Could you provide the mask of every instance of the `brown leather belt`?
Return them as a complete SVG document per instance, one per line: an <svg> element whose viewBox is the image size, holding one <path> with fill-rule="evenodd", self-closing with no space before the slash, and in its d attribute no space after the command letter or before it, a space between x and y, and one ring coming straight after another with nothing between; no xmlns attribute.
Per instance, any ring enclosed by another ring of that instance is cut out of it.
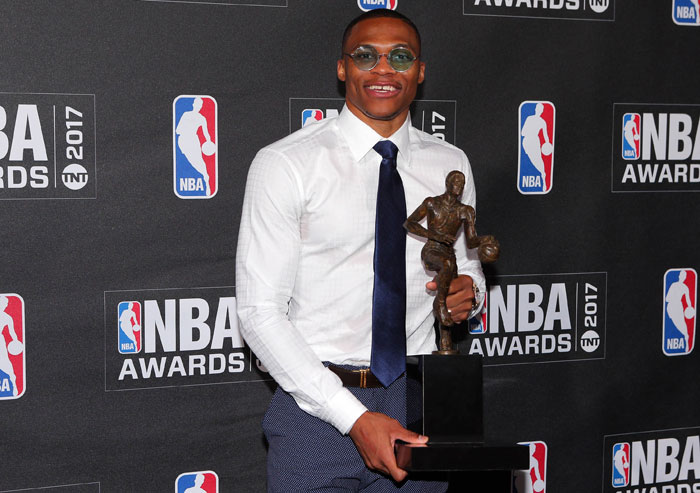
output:
<svg viewBox="0 0 700 493"><path fill-rule="evenodd" d="M373 388L384 387L377 378L369 369L353 370L348 370L332 365L328 366L328 368L337 375L338 375L345 387Z"/></svg>

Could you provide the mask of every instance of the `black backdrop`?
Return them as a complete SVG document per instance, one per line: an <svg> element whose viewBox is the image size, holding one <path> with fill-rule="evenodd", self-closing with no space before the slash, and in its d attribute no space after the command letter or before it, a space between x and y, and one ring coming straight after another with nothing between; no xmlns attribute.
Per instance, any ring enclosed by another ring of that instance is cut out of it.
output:
<svg viewBox="0 0 700 493"><path fill-rule="evenodd" d="M28 149L16 160L0 146L2 229L0 291L10 298L9 311L25 350L11 360L24 379L21 397L0 393L0 492L69 485L55 491L172 491L180 473L216 471L221 491L264 491L265 448L259 424L274 386L247 349L236 347L236 321L225 312L235 294L235 246L247 169L257 150L300 126L302 109L336 109L342 94L334 73L342 29L360 10L355 0L167 1L112 0L4 0L0 6L0 98L8 147L33 133L12 133L22 104L36 108L48 154L44 162ZM645 476L635 484L648 487L700 483L700 453L691 446L698 434L700 399L698 351L668 357L664 352L665 271L697 268L698 182L690 176L643 183L621 178L626 166L683 165L700 162L700 156L622 159L624 114L648 114L660 129L666 115L689 114L692 127L679 127L697 149L700 28L685 24L674 8L693 5L685 0L564 2L513 2L461 0L399 0L398 10L415 20L423 32L426 74L413 122L434 133L445 123L447 140L464 149L471 161L478 192L479 231L495 234L502 243L502 259L487 271L491 284L519 316L537 317L537 310L523 312L530 285L541 287L544 313L552 291L564 286L570 330L562 320L562 298L556 298L554 325L510 332L498 320L477 338L484 353L500 340L511 354L485 354L486 429L489 440L546 443L546 489L551 492L614 491L613 446L620 443L640 444L648 451L658 443L660 460L662 439L675 439L681 446L673 455L690 473L667 480ZM208 200L182 200L173 193L173 100L181 95L208 95L217 101L218 192ZM211 311L208 322L214 334L219 310L224 345L169 351L159 342L149 354L124 355L117 352L117 305L123 301L138 301L144 309L143 338L159 333L156 314L182 327L183 300L203 299ZM523 101L551 102L556 109L552 186L547 194L523 194L518 190L519 108ZM71 191L66 147L79 139L70 129L80 128L84 187ZM47 174L44 188L9 180L12 166ZM139 358L165 365L164 376L142 376ZM592 300L593 332L583 339L584 306ZM570 341L544 355L547 333ZM215 353L229 362L221 374L209 368ZM193 353L206 361L204 372L187 368ZM129 358L140 378L119 376ZM528 336L534 336L539 349L524 350ZM65 123L78 113L82 114L79 128ZM522 296L516 308L509 286ZM463 341L463 353L474 349L473 342ZM653 138L642 132L642 148ZM510 346L518 337L522 350Z"/></svg>

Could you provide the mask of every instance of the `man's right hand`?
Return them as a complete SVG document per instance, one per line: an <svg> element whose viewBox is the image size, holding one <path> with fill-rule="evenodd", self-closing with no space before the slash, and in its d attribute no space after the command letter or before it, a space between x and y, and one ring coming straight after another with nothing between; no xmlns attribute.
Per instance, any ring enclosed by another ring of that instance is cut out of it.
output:
<svg viewBox="0 0 700 493"><path fill-rule="evenodd" d="M398 421L383 414L366 411L356 422L348 434L351 438L368 468L391 476L395 481L400 482L406 478L407 472L397 466L394 451L394 444L398 439L408 443L424 444L428 442L428 437L420 435L404 428Z"/></svg>

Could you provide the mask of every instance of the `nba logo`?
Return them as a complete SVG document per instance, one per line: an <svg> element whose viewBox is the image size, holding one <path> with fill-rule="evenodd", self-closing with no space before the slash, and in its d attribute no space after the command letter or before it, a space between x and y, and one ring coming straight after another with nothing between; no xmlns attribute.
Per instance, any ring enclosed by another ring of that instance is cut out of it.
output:
<svg viewBox="0 0 700 493"><path fill-rule="evenodd" d="M622 157L626 160L635 160L640 158L640 142L641 120L640 114L636 113L626 113L623 115L622 128L623 135L622 144Z"/></svg>
<svg viewBox="0 0 700 493"><path fill-rule="evenodd" d="M180 95L173 102L173 145L174 167L174 192L179 198L188 199L207 199L213 197L218 189L217 103L211 96L196 96Z"/></svg>
<svg viewBox="0 0 700 493"><path fill-rule="evenodd" d="M672 0L673 5L672 16L674 23L681 25L686 25L696 26L700 25L700 5L698 4L698 0Z"/></svg>
<svg viewBox="0 0 700 493"><path fill-rule="evenodd" d="M487 309L488 291L485 295L481 312L476 316L469 320L469 334L483 334L487 332Z"/></svg>
<svg viewBox="0 0 700 493"><path fill-rule="evenodd" d="M697 277L696 271L690 267L680 269L669 269L664 275L664 303L663 326L663 351L667 356L686 355L690 353L694 346L696 311Z"/></svg>
<svg viewBox="0 0 700 493"><path fill-rule="evenodd" d="M118 304L118 351L122 354L134 354L141 352L141 304L137 301L123 301Z"/></svg>
<svg viewBox="0 0 700 493"><path fill-rule="evenodd" d="M24 343L25 339L24 322L25 318L24 309L24 300L18 294L0 294L0 400L8 400L20 398L25 393L25 382L26 368Z"/></svg>
<svg viewBox="0 0 700 493"><path fill-rule="evenodd" d="M628 486L629 482L630 447L629 443L618 443L613 446L613 454L612 458L613 462L612 473L612 487L623 487Z"/></svg>
<svg viewBox="0 0 700 493"><path fill-rule="evenodd" d="M200 471L198 472L183 473L176 479L175 486L175 493L219 493L219 479L216 473L212 471Z"/></svg>
<svg viewBox="0 0 700 493"><path fill-rule="evenodd" d="M398 0L358 0L358 5L361 10L366 11L377 9L386 9L395 10L397 6Z"/></svg>
<svg viewBox="0 0 700 493"><path fill-rule="evenodd" d="M530 466L528 470L514 472L512 493L545 493L546 489L546 478L547 446L544 442L538 441L533 442L519 442L519 445L528 445L530 452Z"/></svg>
<svg viewBox="0 0 700 493"><path fill-rule="evenodd" d="M324 117L322 110L318 109L304 109L302 113L302 128L308 124L316 122L321 121Z"/></svg>
<svg viewBox="0 0 700 493"><path fill-rule="evenodd" d="M313 123L320 121L324 119L324 114L322 110L318 109L304 109L302 113L302 128L308 124ZM337 117L339 113L337 109L326 109L325 118Z"/></svg>
<svg viewBox="0 0 700 493"><path fill-rule="evenodd" d="M519 132L518 136L519 148L518 171L518 190L523 194L546 194L551 190L553 177L554 138L555 128L555 107L551 102L543 101L523 101L519 108Z"/></svg>

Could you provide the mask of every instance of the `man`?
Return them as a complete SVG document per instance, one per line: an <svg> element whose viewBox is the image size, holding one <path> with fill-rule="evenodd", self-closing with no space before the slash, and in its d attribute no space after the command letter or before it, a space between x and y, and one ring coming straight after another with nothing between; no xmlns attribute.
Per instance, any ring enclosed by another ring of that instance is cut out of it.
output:
<svg viewBox="0 0 700 493"><path fill-rule="evenodd" d="M407 211L415 209L426 196L442 191L446 174L456 167L466 175L465 203L474 206L475 194L469 162L460 150L411 127L409 107L425 74L425 64L420 61L420 35L411 21L392 10L371 10L352 21L345 32L336 76L345 83L346 105L338 117L315 123L261 150L250 167L242 215L236 266L238 312L244 337L279 385L262 423L268 442L268 491L390 491L399 487L404 491L445 491L446 485L406 480L407 473L397 467L393 451L395 440L424 444L429 439L406 430L406 374L397 378L375 375L375 365L387 356L373 346L381 337L376 309L386 307L381 282L400 284L405 293L392 299L405 305L400 324L403 366L406 354L426 354L435 349L431 296L424 289L437 289L418 260L423 242L407 236L402 227ZM447 303L454 323L466 320L474 304L473 281L484 291L484 282L477 257L468 258L465 242L456 242L459 277L453 281ZM374 242L382 227L402 235L387 240L406 249L387 252L384 240ZM400 264L401 272L387 276L375 256ZM405 198L395 199L398 188ZM395 207L404 210L397 219Z"/></svg>

